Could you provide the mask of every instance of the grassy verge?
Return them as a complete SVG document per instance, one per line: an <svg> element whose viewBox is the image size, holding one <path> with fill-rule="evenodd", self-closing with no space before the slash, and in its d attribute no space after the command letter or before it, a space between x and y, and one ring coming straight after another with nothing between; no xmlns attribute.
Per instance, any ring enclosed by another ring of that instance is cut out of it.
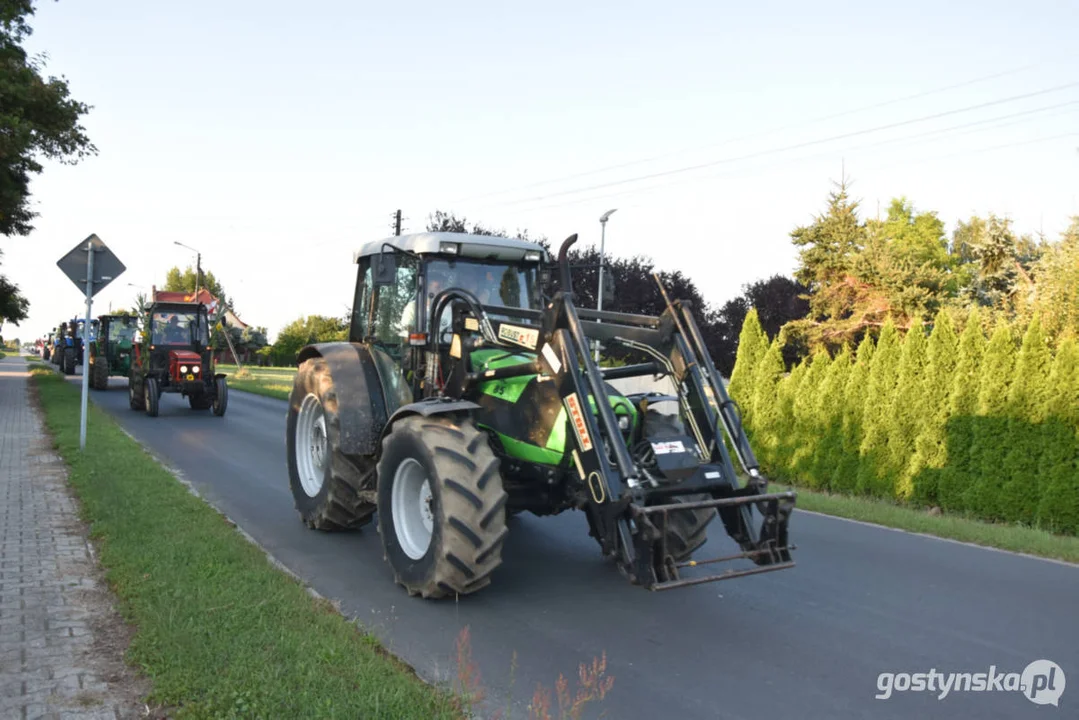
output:
<svg viewBox="0 0 1079 720"><path fill-rule="evenodd" d="M239 374L236 365L218 364L216 370L227 374L229 387L244 391L279 399L287 400L292 389L293 379L296 373L296 368L262 368L245 366Z"/></svg>
<svg viewBox="0 0 1079 720"><path fill-rule="evenodd" d="M805 510L877 524L906 531L926 534L1006 550L1079 563L1079 538L1055 535L1042 530L1012 525L997 524L951 515L931 515L927 511L905 507L879 500L823 493L778 482L771 482L769 490L780 491L793 489L798 492L797 508Z"/></svg>
<svg viewBox="0 0 1079 720"><path fill-rule="evenodd" d="M138 628L128 652L130 661L153 680L152 702L176 708L175 717L351 717L408 718L459 717L456 698L426 685L384 653L376 640L364 635L324 601L316 600L297 582L271 565L263 553L242 537L226 519L186 489L91 403L86 453L78 451L79 390L44 366L34 365L32 371L51 433L70 470L70 481L82 503L83 513L100 547L100 559L126 618Z"/></svg>

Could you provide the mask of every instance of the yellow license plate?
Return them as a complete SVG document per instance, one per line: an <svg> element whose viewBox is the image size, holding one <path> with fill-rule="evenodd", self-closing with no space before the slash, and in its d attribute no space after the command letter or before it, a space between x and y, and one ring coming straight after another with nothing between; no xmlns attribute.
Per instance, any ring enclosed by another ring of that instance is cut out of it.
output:
<svg viewBox="0 0 1079 720"><path fill-rule="evenodd" d="M186 376L186 380L190 381L194 381L195 380L195 376L192 374L187 374Z"/></svg>

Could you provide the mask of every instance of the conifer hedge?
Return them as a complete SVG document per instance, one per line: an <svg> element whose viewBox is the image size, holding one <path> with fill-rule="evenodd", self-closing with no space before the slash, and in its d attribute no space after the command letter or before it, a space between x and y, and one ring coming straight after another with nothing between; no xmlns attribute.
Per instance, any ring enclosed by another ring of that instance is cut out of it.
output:
<svg viewBox="0 0 1079 720"><path fill-rule="evenodd" d="M997 324L988 339L977 311L970 313L960 333L954 318L944 309L935 318L930 333L919 327L903 333L888 321L876 340L868 336L853 353L847 348L834 357L820 352L786 372L783 363L782 334L770 343L754 310L746 315L729 390L742 409L744 421L764 470L772 478L831 492L878 497L987 520L1025 524L1064 534L1079 535L1079 344L1072 336L1061 339L1054 352L1037 318L1018 333L1009 324Z"/></svg>

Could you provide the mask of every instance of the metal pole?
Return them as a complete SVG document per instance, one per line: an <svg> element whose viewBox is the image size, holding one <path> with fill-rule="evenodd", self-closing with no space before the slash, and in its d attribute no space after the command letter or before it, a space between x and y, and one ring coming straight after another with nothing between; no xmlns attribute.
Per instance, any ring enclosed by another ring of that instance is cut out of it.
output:
<svg viewBox="0 0 1079 720"><path fill-rule="evenodd" d="M83 367L80 430L80 450L84 450L86 445L89 378L89 361L90 351L87 342L90 336L93 287L94 245L91 241L87 246L88 257L87 262L86 295L86 310L83 336L83 350L84 354Z"/></svg>
<svg viewBox="0 0 1079 720"><path fill-rule="evenodd" d="M606 217L601 220L601 237L600 262L598 280L597 305L596 309L602 311L603 289L604 254L605 250L605 235ZM596 339L594 353L594 361L598 364L600 360L600 342Z"/></svg>
<svg viewBox="0 0 1079 720"><path fill-rule="evenodd" d="M195 302L199 302L198 298L198 294L200 285L201 269L201 253L197 251L196 285L195 286Z"/></svg>

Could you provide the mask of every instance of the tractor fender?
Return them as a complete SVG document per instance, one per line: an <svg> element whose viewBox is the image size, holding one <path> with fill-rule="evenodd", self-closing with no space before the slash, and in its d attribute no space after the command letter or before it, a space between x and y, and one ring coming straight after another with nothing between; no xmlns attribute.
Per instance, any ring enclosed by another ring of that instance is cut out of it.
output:
<svg viewBox="0 0 1079 720"><path fill-rule="evenodd" d="M335 393L339 399L337 410L339 425L339 448L343 454L372 456L378 453L381 446L381 433L387 425L386 404L374 361L368 349L360 343L340 342L311 344L303 348L296 359L298 365L311 358L322 357L329 367ZM297 411L302 398L292 397L290 401L293 411Z"/></svg>
<svg viewBox="0 0 1079 720"><path fill-rule="evenodd" d="M430 398L402 406L392 414L382 431L380 441L389 433L395 422L407 416L418 415L425 417L463 413L467 413L481 409L481 406L473 402L465 400L446 400L438 398Z"/></svg>

